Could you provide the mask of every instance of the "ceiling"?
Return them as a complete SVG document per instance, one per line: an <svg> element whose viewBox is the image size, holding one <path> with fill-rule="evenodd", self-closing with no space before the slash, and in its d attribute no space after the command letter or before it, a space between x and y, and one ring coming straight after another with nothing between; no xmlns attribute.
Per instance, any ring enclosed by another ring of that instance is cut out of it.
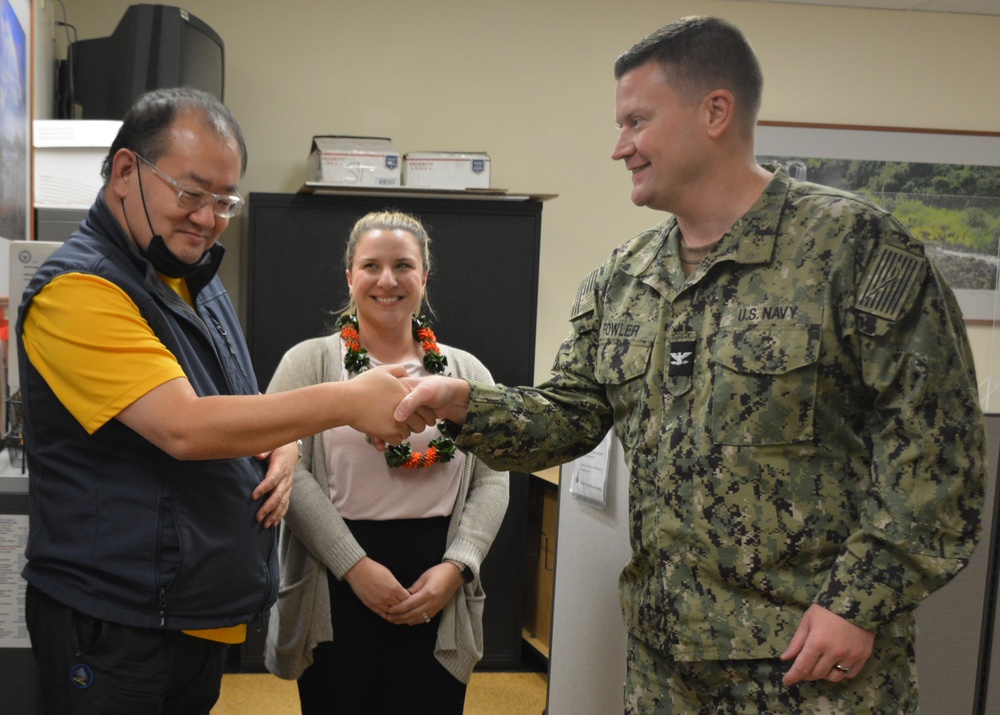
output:
<svg viewBox="0 0 1000 715"><path fill-rule="evenodd" d="M778 2L794 4L816 5L907 11L922 11L967 14L989 15L1000 16L1000 0L741 0L745 2Z"/></svg>

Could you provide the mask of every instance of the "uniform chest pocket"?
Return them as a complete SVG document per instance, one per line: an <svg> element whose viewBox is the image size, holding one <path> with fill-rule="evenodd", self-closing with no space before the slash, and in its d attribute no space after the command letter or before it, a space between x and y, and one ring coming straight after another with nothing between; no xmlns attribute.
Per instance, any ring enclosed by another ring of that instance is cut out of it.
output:
<svg viewBox="0 0 1000 715"><path fill-rule="evenodd" d="M763 324L724 327L719 331L711 355L713 383L708 420L715 442L720 444L753 445L786 444L813 439L819 344L819 325Z"/></svg>
<svg viewBox="0 0 1000 715"><path fill-rule="evenodd" d="M610 339L601 339L598 343L595 364L595 376L600 383L607 385L617 385L628 382L645 374L648 368L652 346L652 341Z"/></svg>

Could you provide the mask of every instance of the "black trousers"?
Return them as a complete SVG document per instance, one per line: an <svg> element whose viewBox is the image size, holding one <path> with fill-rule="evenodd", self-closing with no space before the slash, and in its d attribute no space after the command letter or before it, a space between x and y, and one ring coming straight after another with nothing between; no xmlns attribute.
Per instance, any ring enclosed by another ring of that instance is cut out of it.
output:
<svg viewBox="0 0 1000 715"><path fill-rule="evenodd" d="M452 676L433 656L440 615L419 626L391 625L365 606L354 594L348 583L328 574L334 641L320 643L313 652L314 662L297 681L303 715L327 715L334 712L355 715L396 715L403 713L445 715L461 715L464 709L466 685ZM441 562L446 544L448 517L437 517L429 519L382 521L348 521L351 531L369 557L387 567L404 587L409 587L427 569Z"/></svg>
<svg viewBox="0 0 1000 715"><path fill-rule="evenodd" d="M29 584L26 593L26 621L39 673L43 711L47 715L137 715L208 715L219 696L228 645L190 636L178 631L133 628L87 616L51 598Z"/></svg>

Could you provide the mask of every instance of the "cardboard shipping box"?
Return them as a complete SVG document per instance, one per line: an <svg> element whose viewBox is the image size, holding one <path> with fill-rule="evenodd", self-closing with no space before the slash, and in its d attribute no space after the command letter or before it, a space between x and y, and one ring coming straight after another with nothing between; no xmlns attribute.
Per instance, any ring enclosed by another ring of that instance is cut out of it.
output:
<svg viewBox="0 0 1000 715"><path fill-rule="evenodd" d="M478 152L412 152L405 155L403 163L403 185L409 187L456 190L475 189L488 189L490 185L490 158L487 154Z"/></svg>
<svg viewBox="0 0 1000 715"><path fill-rule="evenodd" d="M311 153L309 159L309 180L339 186L382 187L399 187L401 183L400 154L388 138L328 135L313 137Z"/></svg>

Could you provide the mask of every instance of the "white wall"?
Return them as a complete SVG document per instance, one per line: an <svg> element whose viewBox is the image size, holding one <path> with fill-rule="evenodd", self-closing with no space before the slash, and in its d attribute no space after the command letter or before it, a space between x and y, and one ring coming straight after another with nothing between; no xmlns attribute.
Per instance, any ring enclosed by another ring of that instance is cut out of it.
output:
<svg viewBox="0 0 1000 715"><path fill-rule="evenodd" d="M767 81L761 119L988 131L1000 128L1000 41L1000 17L854 9L714 0L632 0L626 5L598 0L507 0L431 0L414 4L387 0L347 1L175 0L221 33L227 49L226 101L246 131L251 156L243 191L295 191L302 186L311 136L323 133L390 135L400 150L487 150L492 158L493 186L523 192L560 194L544 207L536 371L543 378L566 329L566 317L579 280L606 257L612 248L658 220L654 213L630 205L628 175L608 158L617 132L613 117L613 58L649 32L677 17L693 14L720 14L742 27L758 51ZM130 0L64 0L68 17L82 39L110 35ZM223 237L231 253L223 277L231 291L239 295L240 224ZM65 56L65 30L48 27L36 31L59 58ZM62 12L55 0L35 0L50 21Z"/></svg>

